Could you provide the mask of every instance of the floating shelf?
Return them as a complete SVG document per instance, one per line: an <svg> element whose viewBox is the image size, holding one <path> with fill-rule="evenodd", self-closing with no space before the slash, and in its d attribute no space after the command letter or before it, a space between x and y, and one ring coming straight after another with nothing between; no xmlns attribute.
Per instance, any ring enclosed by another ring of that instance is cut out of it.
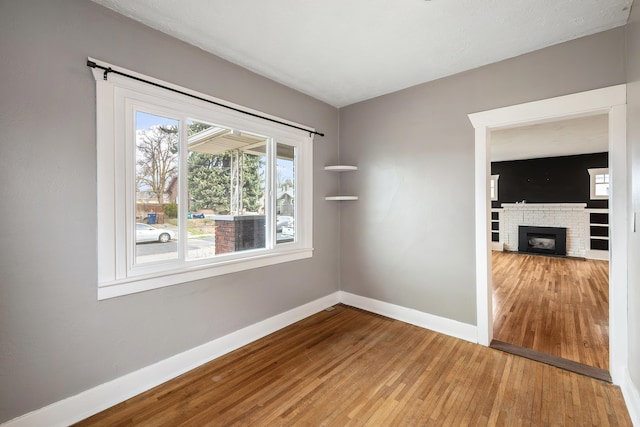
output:
<svg viewBox="0 0 640 427"><path fill-rule="evenodd" d="M353 201L358 200L358 196L348 196L342 195L340 196L329 196L325 197L325 200L330 201Z"/></svg>
<svg viewBox="0 0 640 427"><path fill-rule="evenodd" d="M323 167L327 171L338 172L357 171L359 167L351 165L331 165ZM335 196L326 196L324 200L331 201L353 201L358 200L358 196L340 195Z"/></svg>
<svg viewBox="0 0 640 427"><path fill-rule="evenodd" d="M358 166L344 165L333 165L329 166L326 166L323 168L327 171L343 172L346 171L354 171L358 170Z"/></svg>

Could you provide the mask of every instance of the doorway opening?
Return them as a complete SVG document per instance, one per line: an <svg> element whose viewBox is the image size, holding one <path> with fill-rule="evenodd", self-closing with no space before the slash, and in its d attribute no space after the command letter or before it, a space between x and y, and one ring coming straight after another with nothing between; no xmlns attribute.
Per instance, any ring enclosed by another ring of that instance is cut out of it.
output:
<svg viewBox="0 0 640 427"><path fill-rule="evenodd" d="M476 151L476 266L478 343L488 346L493 338L492 276L490 224L490 148L492 131L568 118L575 118L601 114L608 114L609 132L609 164L611 181L610 210L610 227L611 243L609 265L609 314L609 367L613 383L618 384L622 381L626 363L625 352L627 330L625 313L626 301L625 287L627 262L625 225L626 211L626 84L611 87L472 114L469 117L475 129Z"/></svg>

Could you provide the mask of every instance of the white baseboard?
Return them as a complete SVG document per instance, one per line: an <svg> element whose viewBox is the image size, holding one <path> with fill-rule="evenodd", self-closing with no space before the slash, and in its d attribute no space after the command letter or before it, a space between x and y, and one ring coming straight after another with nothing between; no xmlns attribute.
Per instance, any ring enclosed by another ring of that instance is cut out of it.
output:
<svg viewBox="0 0 640 427"><path fill-rule="evenodd" d="M633 425L636 426L640 426L640 392L637 387L633 383L629 374L628 369L625 373L622 383L620 385L625 402Z"/></svg>
<svg viewBox="0 0 640 427"><path fill-rule="evenodd" d="M339 291L229 334L174 356L68 398L11 420L4 424L3 427L66 426L84 419L165 382L223 355L318 312L339 302Z"/></svg>
<svg viewBox="0 0 640 427"><path fill-rule="evenodd" d="M461 339L476 343L478 342L477 327L472 325L441 317L426 313L413 309L365 297L360 296L346 292L340 290L340 302L358 308L388 317Z"/></svg>
<svg viewBox="0 0 640 427"><path fill-rule="evenodd" d="M608 250L594 250L588 249L585 254L585 258L589 259L598 260L602 260L609 261L610 258Z"/></svg>
<svg viewBox="0 0 640 427"><path fill-rule="evenodd" d="M501 242L491 242L491 250L496 251L504 251L504 244Z"/></svg>
<svg viewBox="0 0 640 427"><path fill-rule="evenodd" d="M345 292L339 291L232 333L144 368L9 421L1 426L6 427L66 426L79 421L150 389L212 360L340 302L358 308L471 342L478 342L476 326L467 324L381 301ZM634 426L640 426L640 394L627 372L620 386Z"/></svg>

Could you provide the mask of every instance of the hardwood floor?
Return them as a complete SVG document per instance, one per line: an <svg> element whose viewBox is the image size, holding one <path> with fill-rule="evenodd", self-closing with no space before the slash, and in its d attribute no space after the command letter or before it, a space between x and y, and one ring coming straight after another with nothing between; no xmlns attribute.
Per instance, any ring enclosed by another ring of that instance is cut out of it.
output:
<svg viewBox="0 0 640 427"><path fill-rule="evenodd" d="M608 262L604 261L546 257L494 251L492 257L493 263L494 339L605 370L609 370L608 299Z"/></svg>
<svg viewBox="0 0 640 427"><path fill-rule="evenodd" d="M575 425L630 426L631 422L619 388L606 383L360 310L340 305L332 311L321 312L198 368L169 382L81 422L79 426L178 426L182 425L205 426L361 426L450 426Z"/></svg>

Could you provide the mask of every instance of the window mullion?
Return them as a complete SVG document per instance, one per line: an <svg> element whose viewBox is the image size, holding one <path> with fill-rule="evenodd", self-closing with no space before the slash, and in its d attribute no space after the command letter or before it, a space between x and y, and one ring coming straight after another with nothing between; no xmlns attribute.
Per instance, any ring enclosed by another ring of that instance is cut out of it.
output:
<svg viewBox="0 0 640 427"><path fill-rule="evenodd" d="M121 178L117 181L116 194L125 194L124 199L116 200L115 210L119 212L116 218L116 237L117 247L121 247L122 255L118 275L127 276L135 262L135 221L135 179L135 152L136 148L135 133L134 107L128 100L123 99L122 106L124 110L121 115L125 120L119 124L123 127L117 130L125 142L124 146L117 144L115 148L116 152L116 158L120 159L118 163L123 166L122 173L116 174Z"/></svg>
<svg viewBox="0 0 640 427"><path fill-rule="evenodd" d="M277 180L276 165L276 150L277 144L273 137L268 139L266 153L267 151L266 190L265 209L266 243L266 247L269 249L274 249L276 242L276 209L277 187L276 178Z"/></svg>
<svg viewBox="0 0 640 427"><path fill-rule="evenodd" d="M188 245L188 218L187 213L188 209L188 117L182 117L180 122L179 139L178 145L179 149L178 195L178 257L181 262L185 262L187 257Z"/></svg>

